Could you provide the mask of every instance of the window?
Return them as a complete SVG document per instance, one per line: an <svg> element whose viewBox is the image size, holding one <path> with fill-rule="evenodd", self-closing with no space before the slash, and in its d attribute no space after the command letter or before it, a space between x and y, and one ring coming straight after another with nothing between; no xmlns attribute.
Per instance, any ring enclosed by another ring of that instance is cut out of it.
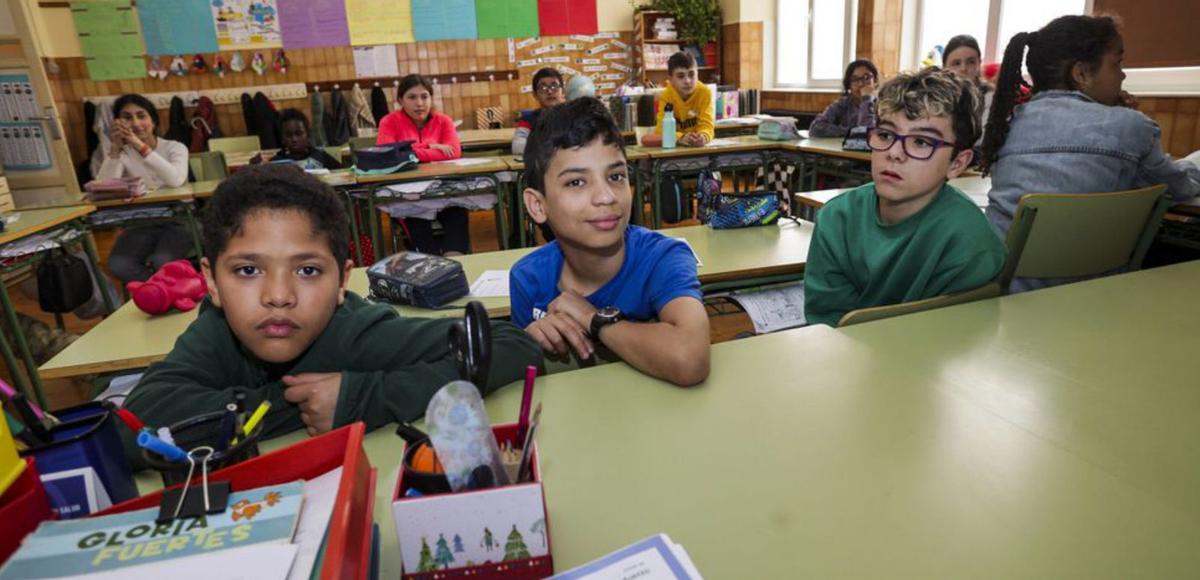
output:
<svg viewBox="0 0 1200 580"><path fill-rule="evenodd" d="M777 0L776 27L776 85L784 87L840 87L845 67L854 57L857 0Z"/></svg>
<svg viewBox="0 0 1200 580"><path fill-rule="evenodd" d="M915 0L915 13L906 19L904 34L917 41L904 44L912 50L902 58L901 68L916 68L936 46L943 46L952 37L959 34L971 34L980 43L984 62L999 62L1010 39L1019 32L1037 30L1055 18L1063 15L1088 13L1091 0ZM940 65L940 58L934 57L934 63Z"/></svg>

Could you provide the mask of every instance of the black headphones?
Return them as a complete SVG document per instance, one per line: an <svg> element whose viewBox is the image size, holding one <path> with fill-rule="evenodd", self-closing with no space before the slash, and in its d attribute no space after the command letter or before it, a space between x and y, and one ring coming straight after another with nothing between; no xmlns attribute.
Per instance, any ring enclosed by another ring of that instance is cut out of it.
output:
<svg viewBox="0 0 1200 580"><path fill-rule="evenodd" d="M467 304L463 319L454 323L449 329L449 349L454 354L460 378L476 385L482 392L485 387L490 369L492 344L489 318L485 308L479 301L472 301Z"/></svg>

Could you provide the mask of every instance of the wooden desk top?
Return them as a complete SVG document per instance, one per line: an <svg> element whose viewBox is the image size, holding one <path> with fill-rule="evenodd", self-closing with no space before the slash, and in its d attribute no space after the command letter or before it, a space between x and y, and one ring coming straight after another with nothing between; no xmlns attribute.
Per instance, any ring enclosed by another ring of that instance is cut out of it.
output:
<svg viewBox="0 0 1200 580"><path fill-rule="evenodd" d="M991 179L976 175L960 177L950 180L950 184L966 193L978 207L985 208L988 204L988 193L991 188ZM849 188L836 188L832 189L803 192L798 192L792 195L798 203L815 208L821 208L832 199L851 189Z"/></svg>
<svg viewBox="0 0 1200 580"><path fill-rule="evenodd" d="M138 310L132 303L126 303L116 312L40 367L42 378L59 378L101 372L141 368L166 356L177 338L196 316L196 311L151 317ZM808 222L800 224L786 222L777 227L763 227L716 231L702 225L661 230L663 234L687 240L704 264L697 269L702 284L757 277L802 273L814 225ZM455 258L463 263L468 282L473 284L486 270L509 270L514 263L535 248L521 249L475 254ZM396 306L401 315L417 317L436 317L459 316L461 309L427 310L404 306ZM479 298L492 317L500 318L509 316L510 302L508 297ZM368 286L365 268L355 268L348 287L361 295L368 295ZM464 307L472 298L467 296L450 304Z"/></svg>
<svg viewBox="0 0 1200 580"><path fill-rule="evenodd" d="M92 205L73 205L75 206L55 207L32 209L20 209L10 212L18 214L18 219L12 223L7 224L4 232L0 234L0 245L4 245L21 239L25 237L46 231L75 219L88 215L97 209Z"/></svg>
<svg viewBox="0 0 1200 580"><path fill-rule="evenodd" d="M1196 459L1200 394L1191 365L1200 310L1176 308L1177 301L1200 287L1200 261L863 324L840 330L816 326L714 345L710 379L686 390L649 378L620 363L539 378L534 398L545 406L537 437L557 571L566 570L662 531L686 548L701 573L710 578L915 578L948 577L992 578L1133 577L1191 577L1200 567L1200 463ZM394 578L401 572L390 503L403 443L386 426L367 435L363 446L378 475L374 516L382 534L381 577ZM490 395L485 403L493 422L515 421L521 396L519 381ZM298 432L261 444L265 453L305 438ZM142 473L138 484L146 491L160 487L156 473Z"/></svg>
<svg viewBox="0 0 1200 580"><path fill-rule="evenodd" d="M719 137L702 147L688 147L680 146L670 149L664 149L660 147L649 147L639 146L640 150L648 155L652 160L663 159L697 157L733 153L765 151L779 148L780 143L760 139L755 136L738 136L736 137Z"/></svg>
<svg viewBox="0 0 1200 580"><path fill-rule="evenodd" d="M860 161L870 161L870 152L850 151L842 149L842 138L812 138L789 142L778 142L784 150L796 151Z"/></svg>

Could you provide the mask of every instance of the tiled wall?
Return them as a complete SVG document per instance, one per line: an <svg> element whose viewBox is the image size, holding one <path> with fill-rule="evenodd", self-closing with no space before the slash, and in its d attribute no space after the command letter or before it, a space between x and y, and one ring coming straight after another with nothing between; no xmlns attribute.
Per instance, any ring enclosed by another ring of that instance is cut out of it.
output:
<svg viewBox="0 0 1200 580"><path fill-rule="evenodd" d="M722 52L723 84L735 85L744 89L748 88L761 89L763 84L763 22L737 22L723 25L722 36L723 43Z"/></svg>
<svg viewBox="0 0 1200 580"><path fill-rule="evenodd" d="M879 69L881 76L887 77L895 74L899 70L900 54L900 37L903 0L860 0L857 37L857 56L872 60Z"/></svg>
<svg viewBox="0 0 1200 580"><path fill-rule="evenodd" d="M761 96L760 104L763 110L780 109L791 111L810 112L818 113L822 111L839 97L841 93L833 92L798 92L778 90L774 91L764 91Z"/></svg>
<svg viewBox="0 0 1200 580"><path fill-rule="evenodd" d="M51 58L60 72L48 75L73 157L77 163L86 157L82 99L89 96L118 95L131 92L155 93L307 82L328 82L354 79L355 73L352 48L347 47L287 50L291 65L285 74L271 71L260 77L249 69L220 78L213 74L171 76L162 81L146 78L118 81L90 81L82 58ZM398 60L399 75L417 72L424 74L480 73L481 82L441 83L435 89L435 105L453 118L463 120L462 129L475 128L475 110L482 107L503 106L509 126L516 111L537 106L532 94L522 92L539 66L520 67L509 59L508 40L487 40L422 42L402 45ZM226 136L245 135L245 127L240 104L217 105L219 127ZM540 46L579 42L563 37L543 37L538 44L515 51L515 61L531 58L528 53ZM490 82L482 80L488 71L518 70L515 80L498 79ZM310 115L310 102L306 99L276 101L277 108L296 107ZM560 51L548 56L570 56L570 67L581 70L575 58L587 56L581 52ZM620 32L619 39L627 45L632 43L631 32ZM159 110L162 125L167 124L167 110ZM322 91L328 107L329 88L322 86ZM361 86L369 92L373 85L365 80ZM209 66L213 64L210 55L206 55ZM597 44L612 41L597 39Z"/></svg>

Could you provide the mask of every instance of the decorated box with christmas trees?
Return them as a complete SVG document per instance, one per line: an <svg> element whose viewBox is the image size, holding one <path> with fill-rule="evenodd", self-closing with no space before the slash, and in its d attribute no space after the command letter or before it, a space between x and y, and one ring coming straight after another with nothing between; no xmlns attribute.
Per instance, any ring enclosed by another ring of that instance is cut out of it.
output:
<svg viewBox="0 0 1200 580"><path fill-rule="evenodd" d="M393 513L405 579L416 580L468 577L475 579L500 578L543 578L553 573L548 525L535 445L532 453L533 481L477 491L408 497L403 465L393 494ZM501 443L515 439L517 424L494 426L497 441Z"/></svg>

